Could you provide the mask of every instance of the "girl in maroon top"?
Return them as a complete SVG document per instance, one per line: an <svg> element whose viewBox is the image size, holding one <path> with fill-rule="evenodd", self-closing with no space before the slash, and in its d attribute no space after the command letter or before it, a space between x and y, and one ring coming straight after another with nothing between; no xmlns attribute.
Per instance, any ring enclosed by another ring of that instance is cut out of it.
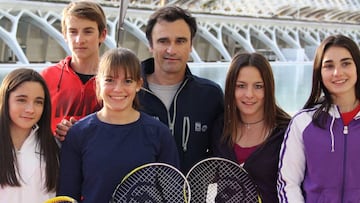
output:
<svg viewBox="0 0 360 203"><path fill-rule="evenodd" d="M285 130L290 119L289 115L276 105L274 85L274 79L271 67L268 61L262 55L255 53L242 53L234 56L230 65L226 79L225 90L225 106L224 119L218 123L220 125L218 134L213 137L218 137L217 144L215 148L215 155L235 161L242 165L252 178L257 185L261 198L264 203L273 202L278 203L276 185L279 152Z"/></svg>

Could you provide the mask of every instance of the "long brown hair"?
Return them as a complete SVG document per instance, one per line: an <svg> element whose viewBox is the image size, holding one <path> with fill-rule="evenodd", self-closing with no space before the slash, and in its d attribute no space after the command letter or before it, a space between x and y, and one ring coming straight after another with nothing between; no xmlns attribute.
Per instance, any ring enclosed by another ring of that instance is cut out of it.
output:
<svg viewBox="0 0 360 203"><path fill-rule="evenodd" d="M316 54L314 60L313 66L312 87L310 95L307 101L304 106L304 108L309 108L313 107L318 104L320 104L320 108L317 109L313 116L314 123L321 128L325 124L326 120L322 120L328 117L322 117L321 114L323 111L328 112L333 101L331 95L327 89L324 85L322 80L321 71L324 54L330 47L341 47L347 49L351 55L355 64L356 68L357 76L357 80L355 86L355 95L358 100L360 97L360 53L359 48L355 42L348 37L341 35L334 35L328 37L324 39L317 49Z"/></svg>
<svg viewBox="0 0 360 203"><path fill-rule="evenodd" d="M225 85L225 101L224 121L223 138L228 141L230 145L234 144L236 139L237 133L237 124L241 121L240 112L236 105L235 92L236 82L239 73L242 68L248 66L252 66L256 68L259 72L264 83L264 89L265 93L264 100L264 118L265 126L270 130L278 126L282 126L287 125L290 119L290 116L276 104L275 91L275 87L274 78L271 67L269 63L263 55L256 53L237 53L233 58L230 64L227 75Z"/></svg>
<svg viewBox="0 0 360 203"><path fill-rule="evenodd" d="M0 187L9 186L17 186L21 187L17 174L19 175L18 166L16 155L16 150L13 145L10 133L10 127L11 121L9 111L9 97L10 93L17 89L20 84L29 81L40 83L43 88L45 97L43 112L38 123L39 128L36 136L40 149L41 159L44 159L46 166L45 172L46 176L46 185L47 191L56 191L59 168L59 148L52 133L50 125L51 117L51 109L50 94L45 82L39 73L34 70L25 68L21 68L11 71L3 80L0 89L0 167Z"/></svg>

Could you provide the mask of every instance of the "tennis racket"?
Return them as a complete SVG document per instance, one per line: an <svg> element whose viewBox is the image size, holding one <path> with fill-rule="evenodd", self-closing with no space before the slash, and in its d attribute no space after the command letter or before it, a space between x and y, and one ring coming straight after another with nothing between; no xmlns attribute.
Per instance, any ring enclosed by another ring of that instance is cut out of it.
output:
<svg viewBox="0 0 360 203"><path fill-rule="evenodd" d="M191 168L186 177L190 185L192 196L192 201L198 203L198 202L207 203L251 203L262 202L258 195L256 187L246 171L238 164L230 160L214 157L212 158L205 159L199 162Z"/></svg>
<svg viewBox="0 0 360 203"><path fill-rule="evenodd" d="M54 197L50 199L49 199L43 203L76 203L78 202L74 199L68 196L56 196L58 197Z"/></svg>
<svg viewBox="0 0 360 203"><path fill-rule="evenodd" d="M149 163L136 168L124 177L113 193L111 203L159 203L173 202L180 203L190 203L190 190L189 185L184 175L179 170L172 166L164 163Z"/></svg>

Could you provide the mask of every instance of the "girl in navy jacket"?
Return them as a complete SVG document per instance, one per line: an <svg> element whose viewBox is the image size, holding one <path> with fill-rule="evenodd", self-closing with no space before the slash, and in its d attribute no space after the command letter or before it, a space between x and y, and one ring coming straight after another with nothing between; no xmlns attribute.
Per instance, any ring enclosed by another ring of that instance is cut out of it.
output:
<svg viewBox="0 0 360 203"><path fill-rule="evenodd" d="M109 202L113 192L125 175L135 168L144 164L154 162L163 162L179 168L178 155L175 142L167 126L146 114L138 111L137 94L142 84L139 60L133 52L127 49L120 48L106 51L100 60L99 69L96 80L97 84L97 94L103 105L101 110L87 116L74 124L68 132L66 139L62 144L60 161L60 184L58 194L70 196L81 202Z"/></svg>

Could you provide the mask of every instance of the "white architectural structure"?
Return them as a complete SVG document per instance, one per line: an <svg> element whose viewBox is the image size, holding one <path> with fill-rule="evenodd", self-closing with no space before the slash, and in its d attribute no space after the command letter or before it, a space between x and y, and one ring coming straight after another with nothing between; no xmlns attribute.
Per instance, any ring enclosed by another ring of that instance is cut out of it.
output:
<svg viewBox="0 0 360 203"><path fill-rule="evenodd" d="M198 21L199 28L198 33L194 41L194 47L191 57L193 62L228 62L236 52L241 51L260 52L267 56L270 61L311 61L316 47L323 38L331 34L340 33L347 35L360 44L360 0L354 0L216 0L130 0L129 8L126 13L124 25L125 32L120 40L120 44L135 51L141 60L149 56L144 30L148 16L157 8L165 4L178 5L191 11ZM15 1L0 1L0 63L20 63L24 64L33 63L55 62L70 54L69 50L60 32L61 9L69 2ZM117 25L119 17L119 1L99 1L103 6L107 16L109 33L102 50L117 47Z"/></svg>

